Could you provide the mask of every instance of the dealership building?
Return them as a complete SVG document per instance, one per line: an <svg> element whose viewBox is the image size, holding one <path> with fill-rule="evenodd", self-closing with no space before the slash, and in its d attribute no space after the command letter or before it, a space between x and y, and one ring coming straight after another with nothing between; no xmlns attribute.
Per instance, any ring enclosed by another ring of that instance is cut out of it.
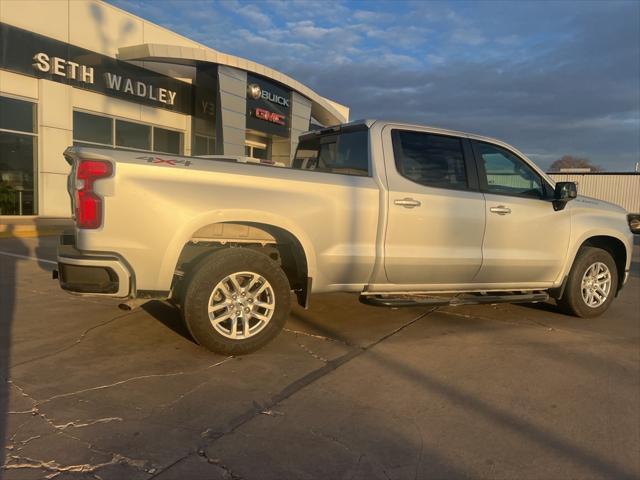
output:
<svg viewBox="0 0 640 480"><path fill-rule="evenodd" d="M315 125L329 125L348 121L349 109L324 97L290 77L261 64L214 50L101 1L79 0L0 0L0 223L16 216L69 217L71 212L66 183L69 167L61 153L71 144L123 148L167 155L243 155L290 164L300 134Z"/></svg>

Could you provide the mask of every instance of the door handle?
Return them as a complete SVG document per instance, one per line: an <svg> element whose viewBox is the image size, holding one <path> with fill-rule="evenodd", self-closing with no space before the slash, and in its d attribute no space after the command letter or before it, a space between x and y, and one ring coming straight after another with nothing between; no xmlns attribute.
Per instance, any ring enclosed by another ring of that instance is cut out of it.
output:
<svg viewBox="0 0 640 480"><path fill-rule="evenodd" d="M502 205L498 205L500 206L491 207L490 210L493 214L494 213L501 215L511 214L511 209Z"/></svg>
<svg viewBox="0 0 640 480"><path fill-rule="evenodd" d="M402 206L406 208L412 208L421 206L421 202L413 199L411 198L406 198L402 199L398 199L394 200L394 204L397 205Z"/></svg>

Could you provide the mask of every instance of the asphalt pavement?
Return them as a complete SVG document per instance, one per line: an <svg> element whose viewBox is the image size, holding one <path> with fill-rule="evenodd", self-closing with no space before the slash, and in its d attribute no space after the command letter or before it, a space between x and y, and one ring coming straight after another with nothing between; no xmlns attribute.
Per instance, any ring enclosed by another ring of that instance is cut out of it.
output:
<svg viewBox="0 0 640 480"><path fill-rule="evenodd" d="M155 300L132 312L118 311L116 300L74 297L61 291L52 276L56 237L0 239L1 374L8 379L0 391L0 434L6 462L0 477L8 479L366 479L460 478L531 479L640 479L640 270L637 247L630 281L607 313L598 319L580 319L560 314L553 304L390 309L361 305L354 294L314 295L309 311L295 307L284 332L267 347L251 355L233 358L210 354L193 343L174 306Z"/></svg>

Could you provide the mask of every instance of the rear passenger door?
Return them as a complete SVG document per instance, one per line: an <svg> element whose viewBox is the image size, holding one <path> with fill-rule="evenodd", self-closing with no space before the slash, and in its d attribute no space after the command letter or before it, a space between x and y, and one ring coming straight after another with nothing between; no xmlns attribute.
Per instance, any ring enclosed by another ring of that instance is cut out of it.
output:
<svg viewBox="0 0 640 480"><path fill-rule="evenodd" d="M451 135L417 130L410 130L388 126L383 131L386 173L389 193L388 202L388 213L385 242L385 269L388 281L395 284L434 286L470 284L481 267L482 261L482 244L485 225L485 200L479 189L477 172L470 143L467 139Z"/></svg>

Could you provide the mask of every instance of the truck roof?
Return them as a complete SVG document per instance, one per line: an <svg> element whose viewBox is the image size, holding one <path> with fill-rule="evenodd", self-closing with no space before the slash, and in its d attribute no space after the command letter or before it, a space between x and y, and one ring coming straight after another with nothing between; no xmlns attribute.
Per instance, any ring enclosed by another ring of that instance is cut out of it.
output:
<svg viewBox="0 0 640 480"><path fill-rule="evenodd" d="M416 124L396 121L375 119L358 119L347 123L330 126L315 130L303 133L300 137L308 137L327 134L340 131L357 130L361 128L369 129L375 124L387 124L411 129L416 128L426 129L432 132L442 134L460 136L496 143L505 144L505 142L492 137L488 137L476 134L447 129L420 124Z"/></svg>
<svg viewBox="0 0 640 480"><path fill-rule="evenodd" d="M463 137L475 140L482 141L501 146L515 153L519 156L526 159L529 163L539 174L553 185L555 182L536 164L528 158L525 154L509 144L496 138L458 131L417 124L385 120L371 119L358 119L348 123L331 126L301 134L299 138L300 141L318 136L334 133L370 129L375 125L383 127L390 125L400 128L412 129L419 129L431 133Z"/></svg>

